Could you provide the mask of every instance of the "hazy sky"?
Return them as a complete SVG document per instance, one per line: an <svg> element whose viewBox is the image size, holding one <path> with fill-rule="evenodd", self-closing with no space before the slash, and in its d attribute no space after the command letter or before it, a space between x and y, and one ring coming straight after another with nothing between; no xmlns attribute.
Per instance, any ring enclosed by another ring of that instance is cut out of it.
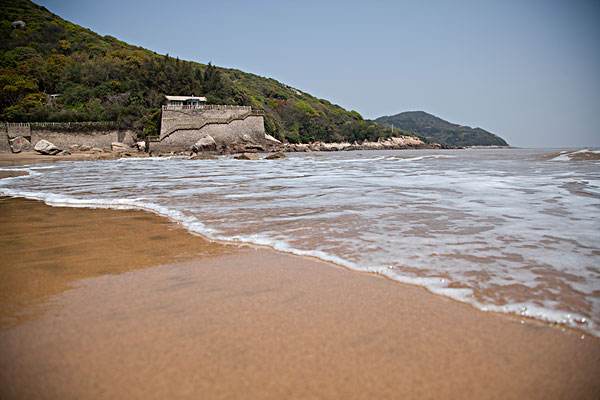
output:
<svg viewBox="0 0 600 400"><path fill-rule="evenodd" d="M600 0L542 1L519 0L477 1L282 1L214 1L37 0L52 12L102 34L114 36L127 42L182 58L234 68L273 78L319 97L358 111L367 119L409 110L424 110L456 123L481 127L503 136L510 144L529 147L600 146Z"/></svg>

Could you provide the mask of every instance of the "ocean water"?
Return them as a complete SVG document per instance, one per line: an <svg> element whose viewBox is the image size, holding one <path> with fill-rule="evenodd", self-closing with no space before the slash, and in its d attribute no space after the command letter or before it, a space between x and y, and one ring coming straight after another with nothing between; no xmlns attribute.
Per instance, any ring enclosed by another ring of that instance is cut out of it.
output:
<svg viewBox="0 0 600 400"><path fill-rule="evenodd" d="M592 156L577 162L569 151L506 149L456 150L375 151L290 154L286 160L239 161L227 157L216 160L191 160L170 158L132 159L10 167L28 171L30 175L0 180L0 195L40 199L51 205L79 207L141 208L164 215L209 238L266 245L288 252L319 257L354 269L379 273L396 280L424 286L430 291L469 303L483 310L514 313L572 326L600 336L600 164L593 150L579 151L575 157Z"/></svg>

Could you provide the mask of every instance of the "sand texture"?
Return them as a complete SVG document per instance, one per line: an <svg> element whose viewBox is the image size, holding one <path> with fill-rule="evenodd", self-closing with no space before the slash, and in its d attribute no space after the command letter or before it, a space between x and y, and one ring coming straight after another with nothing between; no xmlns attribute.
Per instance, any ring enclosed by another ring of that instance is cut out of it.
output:
<svg viewBox="0 0 600 400"><path fill-rule="evenodd" d="M580 332L509 316L480 312L470 306L431 294L422 288L401 284L378 276L350 271L318 260L286 255L267 249L218 244L207 241L162 218L143 212L53 208L34 201L0 198L0 302L0 399L153 399L176 398L205 399L415 399L433 398L488 399L600 399L600 340Z"/></svg>

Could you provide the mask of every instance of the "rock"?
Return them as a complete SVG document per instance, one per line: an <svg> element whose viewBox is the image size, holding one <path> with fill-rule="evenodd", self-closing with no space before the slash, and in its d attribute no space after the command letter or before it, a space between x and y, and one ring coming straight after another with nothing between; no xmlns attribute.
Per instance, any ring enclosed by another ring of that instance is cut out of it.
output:
<svg viewBox="0 0 600 400"><path fill-rule="evenodd" d="M286 144L285 149L286 147L286 151L299 152L307 152L311 151L308 144L298 143L300 144Z"/></svg>
<svg viewBox="0 0 600 400"><path fill-rule="evenodd" d="M58 153L55 155L62 156L66 156L71 155L71 152L67 150L63 150Z"/></svg>
<svg viewBox="0 0 600 400"><path fill-rule="evenodd" d="M265 133L264 137L267 142L273 144L281 144L281 141L277 140L277 139L270 135Z"/></svg>
<svg viewBox="0 0 600 400"><path fill-rule="evenodd" d="M282 152L275 152L277 153L273 153L266 156L265 159L269 160L282 159L286 158L285 154Z"/></svg>
<svg viewBox="0 0 600 400"><path fill-rule="evenodd" d="M192 155L188 158L191 160L216 160L217 158L216 156L211 154L205 153L198 153L193 155Z"/></svg>
<svg viewBox="0 0 600 400"><path fill-rule="evenodd" d="M241 138L242 140L247 142L251 142L253 141L251 137L247 134L243 134Z"/></svg>
<svg viewBox="0 0 600 400"><path fill-rule="evenodd" d="M94 147L90 149L92 152L97 153L102 153L103 151L102 149L97 147Z"/></svg>
<svg viewBox="0 0 600 400"><path fill-rule="evenodd" d="M192 151L196 153L202 152L205 151L214 151L217 149L217 145L213 137L209 135L208 135L199 139L192 147Z"/></svg>
<svg viewBox="0 0 600 400"><path fill-rule="evenodd" d="M124 143L118 142L112 142L111 145L111 150L114 152L125 152L133 150L131 148L131 147Z"/></svg>
<svg viewBox="0 0 600 400"><path fill-rule="evenodd" d="M243 146L244 150L244 152L264 152L265 150L265 149L262 145L256 144L248 144Z"/></svg>
<svg viewBox="0 0 600 400"><path fill-rule="evenodd" d="M10 147L12 152L15 153L19 153L22 151L28 151L32 149L31 143L25 138L21 136L18 136L10 140Z"/></svg>
<svg viewBox="0 0 600 400"><path fill-rule="evenodd" d="M261 158L255 153L242 153L235 156L234 157L235 159L240 160L257 160Z"/></svg>
<svg viewBox="0 0 600 400"><path fill-rule="evenodd" d="M145 152L146 150L146 143L145 141L141 141L136 143L136 146L139 151Z"/></svg>
<svg viewBox="0 0 600 400"><path fill-rule="evenodd" d="M79 150L80 149L80 145L76 144L74 145L69 146L70 150L75 151Z"/></svg>
<svg viewBox="0 0 600 400"><path fill-rule="evenodd" d="M42 139L43 140L38 141L34 147L34 150L42 154L47 155L55 155L61 151L61 149L60 149L50 142L46 140Z"/></svg>
<svg viewBox="0 0 600 400"><path fill-rule="evenodd" d="M79 147L79 151L90 151L92 148L90 146L86 145L82 145L80 146Z"/></svg>

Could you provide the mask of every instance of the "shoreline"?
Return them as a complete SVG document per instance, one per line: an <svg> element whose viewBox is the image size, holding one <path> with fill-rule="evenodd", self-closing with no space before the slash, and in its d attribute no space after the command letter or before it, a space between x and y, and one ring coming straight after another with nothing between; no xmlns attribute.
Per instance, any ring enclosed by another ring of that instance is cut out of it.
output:
<svg viewBox="0 0 600 400"><path fill-rule="evenodd" d="M341 268L354 273L361 273L373 276L382 277L398 284L412 286L425 290L427 293L466 305L479 312L492 313L522 321L529 321L542 324L552 329L569 330L574 332L582 337L592 337L600 339L600 335L594 331L594 325L585 330L584 325L587 317L567 311L552 311L555 318L546 317L548 310L528 306L525 312L522 306L488 305L473 301L467 301L450 293L442 287L439 292L435 289L410 279L406 279L400 276L390 276L383 267L376 270L365 270L337 257L327 255L321 256L313 254L315 252L293 249L285 249L275 244L262 244L251 241L212 237L208 234L192 229L183 222L172 216L153 208L131 203L114 205L85 203L79 204L73 203L66 204L49 202L43 198L15 195L6 196L41 202L45 205L52 207L125 211L138 211L151 214L164 219L170 223L183 227L188 234L199 237L206 241L227 246L245 246L277 252L282 254L306 258L310 260L322 262L337 268ZM20 171L2 170L2 167L8 167L29 164L22 161L17 164L6 164L7 161L0 156L0 179L25 175L27 174ZM40 163L56 161L69 161L66 157L58 160L55 156L40 156L40 160L34 163ZM78 158L70 161L90 161L86 154L80 154L84 158ZM564 318L565 314L571 319L570 323Z"/></svg>
<svg viewBox="0 0 600 400"><path fill-rule="evenodd" d="M258 247L210 242L159 216L142 211L50 207L38 201L4 198L0 202L2 222L3 253L14 254L7 240L29 239L39 247L21 258L34 267L19 279L26 285L41 273L57 285L46 285L42 298L28 318L0 328L0 353L4 354L0 382L9 383L13 394L39 394L43 386L49 391L42 398L81 396L94 398L93 387L101 388L107 397L123 395L127 397L163 397L189 386L217 397L228 395L263 398L344 397L415 398L425 396L479 398L504 394L506 398L531 397L592 398L600 392L600 384L595 378L600 370L600 339L587 335L583 341L577 331L552 328L539 320L522 323L510 315L482 312L469 305L438 296L421 287L401 283L370 273L359 273L329 262ZM37 250L46 251L50 269L63 265L55 273L38 264ZM197 383L198 374L209 374L216 364L222 371L208 382ZM141 373L130 370L144 359L148 363ZM307 382L317 382L310 393L303 391ZM120 367L112 363L120 348ZM91 233L77 221L96 227ZM3 296L3 311L11 297ZM48 252L58 245L63 253ZM158 355L148 360L145 353ZM134 385L142 379L144 388ZM544 385L532 392L532 385ZM521 375L525 368L536 369Z"/></svg>
<svg viewBox="0 0 600 400"><path fill-rule="evenodd" d="M504 311L500 310L503 306L478 305L454 297L448 294L437 293L425 285L392 277L382 272L371 270L366 270L344 264L344 260L335 261L329 258L291 250L284 250L272 245L260 244L249 241L241 241L212 238L200 232L191 230L179 221L154 209L140 206L130 205L115 206L95 204L75 205L51 204L42 199L24 196L8 196L0 195L0 202L4 199L12 199L30 201L42 203L44 206L69 209L96 210L107 210L119 212L137 212L146 213L165 220L169 224L182 228L188 234L209 243L234 248L248 248L273 252L279 254L283 257L289 256L296 257L312 262L322 263L331 268L340 268L351 273L363 274L367 276L382 278L399 285L413 287L423 290L429 294L438 297L472 308L475 312L488 313L508 318L521 323L535 323L550 329L558 329L564 332L569 331L583 339L590 337L600 340L599 336L578 326L530 315L516 310ZM23 176L26 174L11 174L4 176L0 170L0 180L6 177Z"/></svg>

